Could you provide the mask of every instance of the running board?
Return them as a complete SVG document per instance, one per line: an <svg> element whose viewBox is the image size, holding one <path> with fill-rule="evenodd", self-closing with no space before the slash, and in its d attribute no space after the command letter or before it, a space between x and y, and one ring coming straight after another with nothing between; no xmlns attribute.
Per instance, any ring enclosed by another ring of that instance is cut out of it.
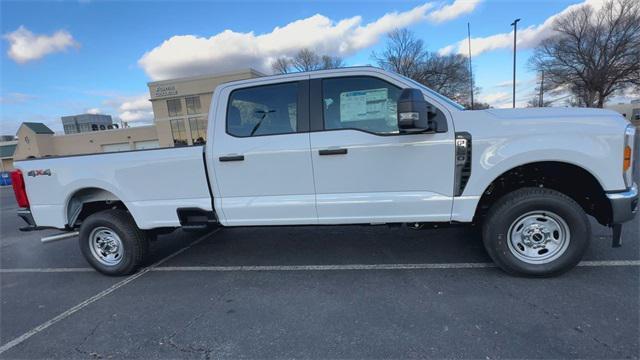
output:
<svg viewBox="0 0 640 360"><path fill-rule="evenodd" d="M195 231L204 230L208 228L213 227L218 224L218 222L215 213L212 211L205 210L198 208L177 208L177 214L180 222L181 228L185 231Z"/></svg>
<svg viewBox="0 0 640 360"><path fill-rule="evenodd" d="M80 234L76 231L74 232L68 232L49 236L41 238L41 242L43 243L47 243L62 240L73 237L74 237Z"/></svg>

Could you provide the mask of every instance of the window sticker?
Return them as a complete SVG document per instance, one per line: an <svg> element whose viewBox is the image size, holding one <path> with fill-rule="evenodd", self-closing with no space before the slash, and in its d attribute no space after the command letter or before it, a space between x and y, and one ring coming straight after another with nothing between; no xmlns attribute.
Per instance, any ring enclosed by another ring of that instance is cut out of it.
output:
<svg viewBox="0 0 640 360"><path fill-rule="evenodd" d="M374 119L383 119L387 117L387 113L389 109L388 98L388 88L380 88L376 89L362 90L340 93L340 118L341 122L346 122L367 120Z"/></svg>

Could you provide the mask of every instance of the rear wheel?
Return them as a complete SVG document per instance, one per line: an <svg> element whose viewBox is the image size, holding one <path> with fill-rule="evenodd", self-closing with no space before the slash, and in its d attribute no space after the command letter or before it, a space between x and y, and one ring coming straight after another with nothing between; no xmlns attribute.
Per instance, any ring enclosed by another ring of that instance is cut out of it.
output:
<svg viewBox="0 0 640 360"><path fill-rule="evenodd" d="M79 241L81 250L86 260L97 270L104 274L114 276L128 275L134 272L143 264L148 252L148 240L144 232L138 228L128 212L118 209L112 209L99 212L91 215L84 220L80 228Z"/></svg>
<svg viewBox="0 0 640 360"><path fill-rule="evenodd" d="M490 209L483 227L483 241L489 255L499 267L511 274L535 276L553 276L573 268L581 259L589 244L591 234L589 221L583 209L572 199L557 191L543 188L523 188L506 195L497 201Z"/></svg>

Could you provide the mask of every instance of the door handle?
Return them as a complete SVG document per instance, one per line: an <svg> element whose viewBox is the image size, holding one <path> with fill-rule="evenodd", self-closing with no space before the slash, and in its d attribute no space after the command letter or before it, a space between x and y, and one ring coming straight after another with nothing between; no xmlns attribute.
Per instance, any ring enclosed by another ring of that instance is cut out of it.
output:
<svg viewBox="0 0 640 360"><path fill-rule="evenodd" d="M220 156L219 159L220 162L242 161L244 161L244 155L230 155L228 156Z"/></svg>
<svg viewBox="0 0 640 360"><path fill-rule="evenodd" d="M319 155L323 156L324 155L340 155L347 154L348 150L349 149L343 148L338 148L336 149L325 149L319 150Z"/></svg>

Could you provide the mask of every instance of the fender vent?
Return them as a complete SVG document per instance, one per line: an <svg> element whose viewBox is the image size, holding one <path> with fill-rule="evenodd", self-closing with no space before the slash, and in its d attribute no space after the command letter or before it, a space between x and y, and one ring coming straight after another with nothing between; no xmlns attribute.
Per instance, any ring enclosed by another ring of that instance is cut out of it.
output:
<svg viewBox="0 0 640 360"><path fill-rule="evenodd" d="M467 183L471 175L472 149L472 139L470 134L466 132L456 132L455 145L455 181L454 192L455 196L459 196L463 193Z"/></svg>

